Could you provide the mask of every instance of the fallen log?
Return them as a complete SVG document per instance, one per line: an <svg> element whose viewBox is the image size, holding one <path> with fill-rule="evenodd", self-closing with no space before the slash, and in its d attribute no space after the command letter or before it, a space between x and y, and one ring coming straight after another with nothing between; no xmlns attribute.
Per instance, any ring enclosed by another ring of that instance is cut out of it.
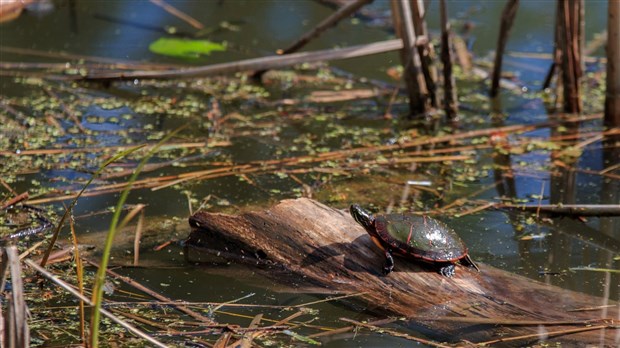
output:
<svg viewBox="0 0 620 348"><path fill-rule="evenodd" d="M457 265L456 277L447 278L419 263L397 260L395 271L387 276L381 276L381 268L384 258L363 229L344 211L336 210L309 199L284 200L268 210L246 212L236 216L199 211L189 219L192 230L186 244L190 260L199 255L198 250L209 251L223 257L257 265L259 270L281 283L295 284L300 287L311 285L345 293L363 293L359 296L371 312L405 316L428 328L435 338L442 341L467 340L473 342L494 341L507 343L502 338L524 336L524 340L510 340L511 344L524 344L544 340L569 344L605 346L617 346L620 342L618 331L619 306L612 301L574 292L545 284L484 265L479 264L481 272ZM480 324L496 318L498 323L507 321L546 322L550 325L504 325ZM574 330L558 322L582 321L602 326L585 332L585 324L575 323ZM602 310L582 312L570 312L576 308L600 306L613 305ZM546 332L553 333L548 338Z"/></svg>

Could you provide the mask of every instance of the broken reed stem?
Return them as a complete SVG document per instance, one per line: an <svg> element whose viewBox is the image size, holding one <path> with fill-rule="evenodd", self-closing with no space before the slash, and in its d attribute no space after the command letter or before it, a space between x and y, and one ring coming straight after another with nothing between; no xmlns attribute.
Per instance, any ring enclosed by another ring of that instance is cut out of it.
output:
<svg viewBox="0 0 620 348"><path fill-rule="evenodd" d="M440 19L442 31L441 34L441 59L443 64L444 102L444 109L447 117L451 120L457 120L458 108L458 101L456 89L456 84L454 76L452 72L452 64L453 60L452 56L451 33L450 24L448 20L446 0L440 0Z"/></svg>
<svg viewBox="0 0 620 348"><path fill-rule="evenodd" d="M32 260L26 259L24 262L43 276L56 284L77 298L93 307L93 303L86 297L77 291L69 284L63 281L42 267ZM128 323L124 321L108 311L100 307L100 313L129 331L135 335L146 340L155 346L165 348L167 346Z"/></svg>
<svg viewBox="0 0 620 348"><path fill-rule="evenodd" d="M499 92L503 56L508 38L508 36L518 9L519 0L508 0L505 5L502 13L498 38L497 47L495 55L494 66L492 76L491 88L490 93L491 97L495 97Z"/></svg>
<svg viewBox="0 0 620 348"><path fill-rule="evenodd" d="M542 200L544 195L545 181L542 181L541 184L541 190L539 196L536 212L536 220L539 221L540 212L541 210Z"/></svg>
<svg viewBox="0 0 620 348"><path fill-rule="evenodd" d="M30 344L30 334L28 324L28 309L24 298L24 294L21 265L18 252L17 247L13 245L9 245L0 250L2 254L3 271L2 278L2 287L1 291L3 291L6 284L6 267L8 267L11 278L11 288L10 295L6 297L7 306L2 329L4 335L2 343L6 344L6 347L28 347Z"/></svg>
<svg viewBox="0 0 620 348"><path fill-rule="evenodd" d="M144 215L144 211L143 208L140 212L140 216L139 216L136 228L134 242L134 258L133 263L136 267L138 265L139 261L140 245L142 232L143 228Z"/></svg>
<svg viewBox="0 0 620 348"><path fill-rule="evenodd" d="M83 267L82 260L80 257L79 247L79 243L77 237L74 226L74 219L72 214L69 219L72 242L74 255L76 275L78 286L78 290L81 295L85 297L84 294L84 288ZM83 345L88 341L86 335L86 320L84 300L80 300L79 303L80 325L80 334Z"/></svg>

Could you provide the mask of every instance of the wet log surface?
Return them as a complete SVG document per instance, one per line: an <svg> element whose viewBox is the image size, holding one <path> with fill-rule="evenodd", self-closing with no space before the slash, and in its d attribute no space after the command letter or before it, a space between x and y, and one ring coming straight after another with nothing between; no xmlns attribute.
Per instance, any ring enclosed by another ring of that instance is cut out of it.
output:
<svg viewBox="0 0 620 348"><path fill-rule="evenodd" d="M421 264L397 258L395 271L387 276L381 275L381 267L384 261L382 254L372 243L364 229L355 222L346 211L336 210L309 199L284 200L268 210L229 215L199 212L190 217L192 232L188 240L190 255L199 254L196 250L217 250L221 256L256 264L267 275L280 282L324 287L328 290L346 293L367 292L360 297L371 312L411 317L419 324L427 327L438 340L479 342L513 336L582 328L585 324L540 326L536 325L483 325L484 319L551 322L593 320L592 326L609 325L609 328L571 334L551 335L548 340L571 344L592 344L598 346L618 346L620 342L618 323L620 312L617 303L548 285L479 263L480 272L458 265L455 277L447 278ZM514 345L530 344L538 341L536 337L509 342ZM605 309L575 312L570 310L605 305ZM282 271L288 272L289 277L282 277ZM461 318L455 321L445 317ZM599 321L608 318L616 320Z"/></svg>

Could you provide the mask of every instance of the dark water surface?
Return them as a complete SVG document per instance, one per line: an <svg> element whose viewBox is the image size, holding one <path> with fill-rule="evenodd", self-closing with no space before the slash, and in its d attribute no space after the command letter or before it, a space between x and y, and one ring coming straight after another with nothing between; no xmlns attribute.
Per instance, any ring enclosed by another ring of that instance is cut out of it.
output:
<svg viewBox="0 0 620 348"><path fill-rule="evenodd" d="M191 27L146 1L77 1L74 10L65 2L56 2L55 10L46 14L25 13L17 20L0 25L0 45L125 60L188 65L206 65L266 55L287 45L333 11L315 1L170 1L174 6L189 13L214 31L205 37L216 42L228 41L229 51L191 60L164 57L148 52L149 43L165 35L163 27L174 26L179 34L196 32ZM619 275L620 223L617 218L589 218L585 222L562 217L545 222L528 221L529 214L508 213L497 210L486 210L472 215L445 218L446 222L456 228L468 245L475 260L551 284L617 301L620 295ZM231 146L215 148L198 159L206 164L223 158L236 163L302 154L304 143L315 150L363 145L350 134L368 131L368 142L387 143L408 128L408 124L382 118L388 102L371 100L354 104L343 103L312 109L312 114L304 114L303 107L285 109L289 116L297 111L302 117L282 117L281 109L255 106L251 103L219 101L223 115L239 112L252 122L235 121L236 132L226 133ZM553 165L553 151L537 150L503 156L487 149L478 154L477 163L462 170L478 169L471 180L456 181L445 193L444 204L460 198L494 200L503 195L534 203L543 203L620 204L620 181L616 178L593 174L620 162L617 149L605 149L600 140L585 147L571 169L563 170ZM184 132L192 139L217 138L208 124L201 123L213 100L203 88L163 87L138 81L118 83L110 86L87 85L85 95L111 101L111 105L83 100L82 125L101 134L87 139L93 147L146 142L150 133L167 132L187 122L192 126ZM154 267L130 269L123 272L175 300L224 302L252 294L245 302L276 305L300 304L324 297L278 290L278 286L237 267L194 267L184 263L181 247L173 246L162 252L145 252L143 262ZM233 176L185 184L181 189L139 190L130 194L130 203L148 203L147 215L185 218L188 214L186 189L198 203L208 196L211 209L232 211L232 207L265 206L281 199L301 196L300 184L267 173L250 177L250 181ZM471 102L476 93L486 94L486 84L462 83L461 98L465 105L464 118L479 120L479 128L543 122L553 119L539 95L529 92L540 88L549 65L548 59L507 56L504 69L515 73L523 92L504 92L497 107L486 100ZM323 186L320 176L301 176L313 185L317 199L343 209L354 199L378 212L391 208L403 211L417 209L413 198L402 199L406 179L434 179L430 174L400 169L369 176L361 171L345 178L336 177ZM522 1L507 50L549 54L552 50L555 1ZM466 21L474 27L465 35L476 57L484 57L493 50L503 1L459 1L448 2L457 34ZM348 19L306 48L310 50L367 43L394 37L379 21L369 22ZM28 190L33 179L45 187L65 187L66 183L57 178L83 179L101 163L88 154L74 160L83 161L87 171L53 168L19 175L14 187L19 192ZM395 83L386 75L387 69L398 64L398 54L392 53L336 62L331 65L355 76ZM338 327L340 316L360 320L374 318L349 302L320 303L317 324ZM331 347L409 345L408 341L375 333L335 336L324 345ZM137 105L152 93L154 105L175 99L195 105L195 114L184 115L138 110ZM598 0L586 2L586 29L588 41L605 27L606 3ZM43 94L39 89L3 76L0 80L0 93L3 99ZM76 216L115 205L117 194L80 199ZM288 316L277 311L250 310L241 317L228 315L225 309L214 317L220 322L237 322L245 327L258 312L275 319ZM265 89L273 100L298 97L305 92L279 84ZM0 55L2 62L59 62L51 58L15 54L4 50ZM110 221L101 217L79 220L82 231L102 231ZM513 141L558 135L558 129L545 128L516 137ZM388 16L389 3L377 0L371 8L380 18ZM434 31L438 25L437 1L429 7L429 28ZM614 268L617 272L568 271L572 267ZM57 143L79 144L80 134L57 137ZM513 171L513 180L503 179L497 185L498 168ZM168 168L158 176L183 172L183 168ZM600 126L595 122L582 124L582 132ZM373 189L387 185L391 189L375 195ZM588 112L601 112L602 104L589 107ZM405 112L406 104L395 106L394 113ZM120 129L135 129L129 134L119 134ZM3 167L1 175L16 175ZM2 150L18 151L19 144ZM349 188L356 192L342 198ZM541 275L544 270L556 275ZM424 201L425 209L433 204Z"/></svg>

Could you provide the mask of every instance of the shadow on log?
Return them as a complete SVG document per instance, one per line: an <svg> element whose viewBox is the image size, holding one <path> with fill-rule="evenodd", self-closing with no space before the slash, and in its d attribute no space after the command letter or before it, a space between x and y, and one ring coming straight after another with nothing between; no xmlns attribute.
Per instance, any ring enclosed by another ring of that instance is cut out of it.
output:
<svg viewBox="0 0 620 348"><path fill-rule="evenodd" d="M344 211L336 210L309 199L284 200L268 210L231 215L199 212L190 218L192 232L187 242L190 258L200 250L208 250L221 256L260 265L265 274L279 282L294 283L301 287L311 285L345 293L366 292L360 297L371 312L411 317L415 317L415 321L426 326L442 340L464 340L479 342L505 337L540 333L542 339L571 344L605 346L618 346L620 338L618 327L619 310L617 303L548 285L480 264L481 273L460 265L454 278L446 278L418 263L398 259L395 271L387 276L380 275L384 258L363 229ZM604 328L592 331L547 337L543 333L585 326L585 322L602 324ZM505 322L506 320L544 322L555 325L525 325L503 326L487 324ZM606 305L605 309L590 311L570 311L579 308ZM535 336L512 343L522 345L539 341ZM573 323L569 327L556 325L559 321ZM289 277L283 277L282 271L286 271Z"/></svg>

